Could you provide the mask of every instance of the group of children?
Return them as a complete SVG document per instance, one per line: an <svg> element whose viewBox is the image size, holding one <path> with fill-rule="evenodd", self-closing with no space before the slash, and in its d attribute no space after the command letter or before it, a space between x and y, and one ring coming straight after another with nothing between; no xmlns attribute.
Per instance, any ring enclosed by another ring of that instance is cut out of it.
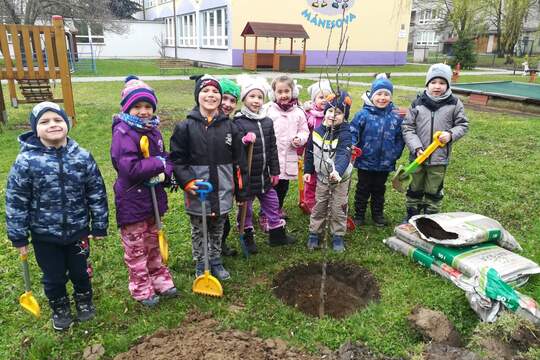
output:
<svg viewBox="0 0 540 360"><path fill-rule="evenodd" d="M129 290L133 298L147 306L155 306L162 297L175 297L178 292L160 254L153 199L161 217L167 210L166 186L177 184L184 190L184 208L190 219L192 248L196 277L204 273L202 216L207 216L208 254L211 273L221 280L229 280L230 274L223 265L222 256L236 254L226 243L231 227L229 216L235 201L246 210L244 226L247 249L251 254L257 253L254 229L253 199L258 198L260 207L259 222L271 246L289 245L297 241L287 233L284 205L290 180L298 178L298 157L304 156L304 212L311 214L307 245L310 251L319 247L325 225L329 227L334 252L344 251L349 189L354 166L358 169L354 221L364 225L368 200L375 226L387 225L383 214L386 181L406 143L413 159L431 143L434 132L441 131L440 141L447 146L438 150L415 172L406 196L407 220L415 214L439 212L443 194L443 182L451 146L469 129L461 101L453 96L450 88L451 70L446 64L435 64L427 72L425 91L414 101L403 121L392 102L393 86L387 78L378 78L363 96L364 106L348 124L352 101L346 91L334 91L327 80L318 81L307 89L311 100L301 108L298 102L300 88L290 76L278 76L269 86L265 79L244 75L237 82L206 75L195 78L195 105L185 120L177 123L170 140L170 152L166 153L156 114L158 100L154 90L135 76L128 76L121 94L121 111L113 117L110 155L117 177L114 185L116 216L129 276ZM103 180L93 157L68 136L70 123L65 112L56 103L44 102L35 106L30 115L31 131L20 136L21 149L8 177L6 212L8 237L21 254L26 254L31 237L37 262L43 273L42 282L53 313L53 327L58 330L66 329L74 322L66 289L68 279L72 281L78 321L90 320L95 313L87 264L89 239L106 237L108 222L107 197ZM205 214L198 194L200 181L211 182L213 189L206 199ZM351 162L352 147L360 148L361 155ZM243 220L238 210L237 225ZM265 104L268 94L272 101Z"/></svg>

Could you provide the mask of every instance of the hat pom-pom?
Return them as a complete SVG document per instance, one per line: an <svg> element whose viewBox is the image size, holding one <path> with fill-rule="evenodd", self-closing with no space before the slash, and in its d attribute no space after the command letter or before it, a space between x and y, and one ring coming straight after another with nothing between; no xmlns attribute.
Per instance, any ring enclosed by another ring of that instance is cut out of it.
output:
<svg viewBox="0 0 540 360"><path fill-rule="evenodd" d="M125 83L127 83L132 80L139 80L139 77L138 77L134 75L128 75L125 79Z"/></svg>

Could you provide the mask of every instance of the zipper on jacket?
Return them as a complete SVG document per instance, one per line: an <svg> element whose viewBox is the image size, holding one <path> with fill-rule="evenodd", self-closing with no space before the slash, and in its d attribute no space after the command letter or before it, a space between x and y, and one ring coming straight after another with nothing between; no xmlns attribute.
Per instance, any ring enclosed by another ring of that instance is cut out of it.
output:
<svg viewBox="0 0 540 360"><path fill-rule="evenodd" d="M263 195L265 192L264 187L265 189L264 178L264 174L266 167L266 157L265 142L263 130L261 124L259 120L257 120L257 122L259 129L261 137L262 146L263 162L263 166L262 168L263 170L261 174L262 192Z"/></svg>
<svg viewBox="0 0 540 360"><path fill-rule="evenodd" d="M430 138L429 142L431 143L433 138L434 118L435 113L432 110L431 112L431 121ZM427 159L429 165L430 163L431 165L431 156Z"/></svg>
<svg viewBox="0 0 540 360"><path fill-rule="evenodd" d="M66 204L66 199L64 179L63 159L62 156L61 149L57 149L56 152L59 164L59 179L61 192L62 210L62 240L66 241L66 225L67 221Z"/></svg>

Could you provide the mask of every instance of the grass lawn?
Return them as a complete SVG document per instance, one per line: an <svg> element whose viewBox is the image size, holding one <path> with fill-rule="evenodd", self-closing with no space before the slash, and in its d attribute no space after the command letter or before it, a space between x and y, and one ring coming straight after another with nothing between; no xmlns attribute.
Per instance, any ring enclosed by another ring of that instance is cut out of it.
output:
<svg viewBox="0 0 540 360"><path fill-rule="evenodd" d="M24 290L17 253L6 238L4 221L0 221L0 314L0 359L79 359L86 345L103 344L108 358L126 350L141 336L151 334L159 328L173 328L179 325L190 308L211 312L224 328L254 330L262 337L278 337L309 351L315 351L320 344L335 349L347 340L362 340L375 351L395 356L413 355L421 351L422 339L408 326L406 318L413 307L418 304L444 312L467 341L478 322L463 293L448 282L385 247L381 241L392 234L392 226L380 230L369 224L346 237L347 251L341 255L329 254L331 260L358 264L370 270L379 282L382 300L343 320L312 318L284 305L271 294L272 278L281 270L296 264L322 260L322 252L309 253L305 248L308 220L296 206L297 197L296 184L292 184L286 205L290 218L288 228L300 239L294 247L269 248L262 233L256 233L261 253L246 260L239 258L225 260L226 267L231 271L232 279L224 284L225 297L219 299L196 296L191 293L194 269L191 258L190 227L182 205L182 194L174 193L169 196L170 209L164 220L170 248L170 266L177 286L182 292L182 298L162 302L155 310L146 310L130 298L127 287L127 271L123 261L123 253L115 223L112 185L116 176L109 158L111 115L118 110L121 83L76 83L74 87L78 124L69 135L93 153L106 181L111 212L109 235L105 240L92 242L92 260L95 273L93 284L98 315L94 321L72 327L67 333L56 333L50 326L50 312L39 281L39 270L32 255L30 264L34 292L42 308L42 319L35 320L18 306L18 298ZM468 111L471 125L470 133L456 145L446 181L444 210L477 212L497 219L515 236L524 248L524 255L539 263L540 214L540 121L531 117L516 117L503 114ZM150 82L158 94L163 133L167 144L175 121L182 119L193 104L193 83L186 81ZM28 129L27 120L30 104L17 109L8 108L9 122L0 135L3 145L0 149L0 217L5 218L5 185L8 172L18 152L17 135ZM388 185L386 215L395 225L404 216L404 196L392 190ZM522 291L540 300L540 277L534 277ZM412 92L396 91L395 102L406 107L415 96ZM350 87L354 111L361 107L360 95L366 87ZM229 311L231 304L244 305L240 312ZM230 244L236 244L236 233L231 233ZM141 68L135 67L133 72L141 74ZM407 161L405 153L399 163Z"/></svg>

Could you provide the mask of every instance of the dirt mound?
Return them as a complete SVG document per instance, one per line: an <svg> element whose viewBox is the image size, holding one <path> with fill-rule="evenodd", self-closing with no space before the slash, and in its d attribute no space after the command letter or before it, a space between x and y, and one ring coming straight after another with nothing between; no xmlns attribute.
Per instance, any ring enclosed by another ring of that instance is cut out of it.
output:
<svg viewBox="0 0 540 360"><path fill-rule="evenodd" d="M210 317L197 313L193 313L188 315L180 328L169 330L160 330L152 335L143 338L127 352L116 356L114 360L134 360L145 359L160 360L171 359L194 360L227 360L231 359L254 360L302 359L311 360L316 358L289 347L286 342L280 339L268 339L264 340L255 336L255 334L232 330L218 331L218 322Z"/></svg>
<svg viewBox="0 0 540 360"><path fill-rule="evenodd" d="M360 342L353 343L351 342L346 342L332 355L327 358L333 360L350 360L354 359L363 360L397 360L397 358L392 358L381 355L378 355L372 352L364 345Z"/></svg>
<svg viewBox="0 0 540 360"><path fill-rule="evenodd" d="M364 307L369 303L380 298L379 288L375 278L367 269L351 264L329 263L327 267L327 273L325 307L325 314L335 318L342 318ZM316 263L298 265L280 272L273 281L275 295L287 304L296 308L305 313L315 316L319 315L322 264Z"/></svg>
<svg viewBox="0 0 540 360"><path fill-rule="evenodd" d="M459 334L456 330L453 325L442 312L424 308L420 306L416 306L408 317L408 320L411 327L421 333L425 339L438 343L458 347L462 345Z"/></svg>

